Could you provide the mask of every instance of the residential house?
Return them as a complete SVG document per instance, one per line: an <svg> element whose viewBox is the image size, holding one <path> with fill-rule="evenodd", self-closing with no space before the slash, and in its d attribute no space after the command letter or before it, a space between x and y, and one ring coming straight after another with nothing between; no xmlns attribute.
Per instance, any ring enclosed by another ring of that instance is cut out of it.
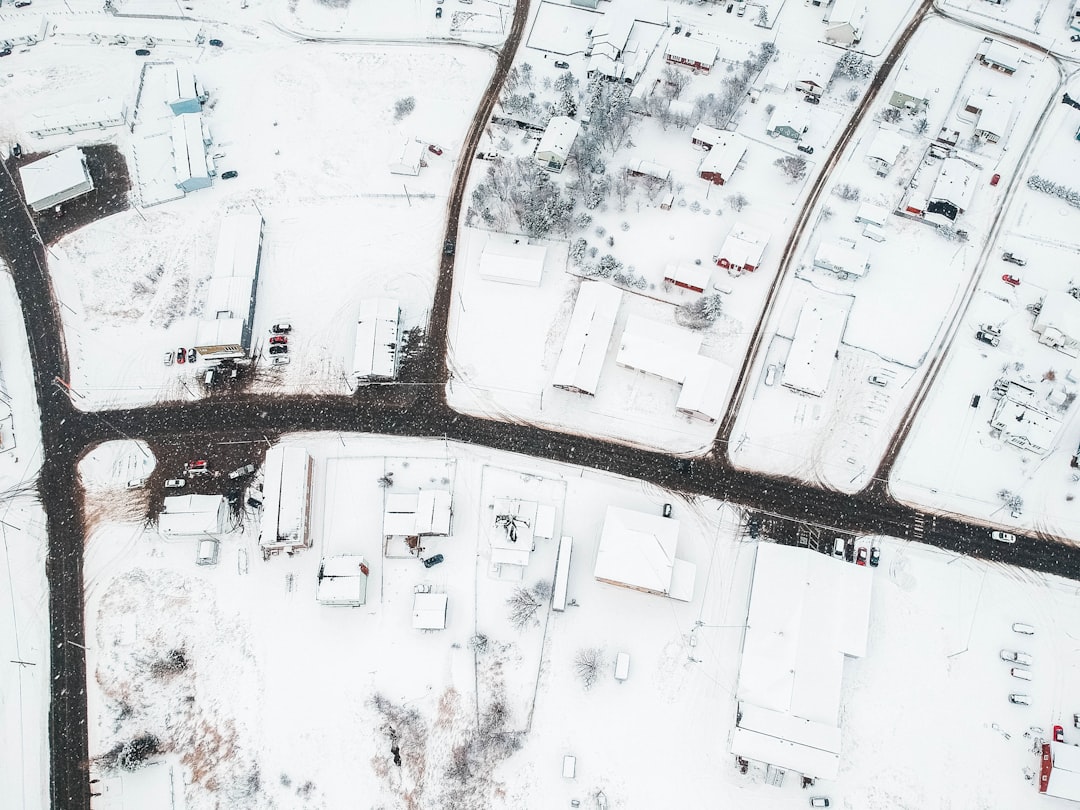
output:
<svg viewBox="0 0 1080 810"><path fill-rule="evenodd" d="M626 171L629 176L636 177L641 177L652 181L667 182L670 178L670 170L662 165L648 161L642 160L637 160L632 162L627 166Z"/></svg>
<svg viewBox="0 0 1080 810"><path fill-rule="evenodd" d="M976 59L982 65L1009 75L1014 74L1018 68L1020 63L1021 52L1019 48L1013 45L987 37L983 41L977 52Z"/></svg>
<svg viewBox="0 0 1080 810"><path fill-rule="evenodd" d="M795 90L820 98L825 92L830 82L836 63L835 58L829 54L815 54L804 60L795 76Z"/></svg>
<svg viewBox="0 0 1080 810"><path fill-rule="evenodd" d="M1059 291L1050 291L1045 296L1038 314L1035 319L1032 328L1039 336L1039 342L1058 349L1074 357L1080 355L1080 301L1067 293Z"/></svg>
<svg viewBox="0 0 1080 810"><path fill-rule="evenodd" d="M717 185L723 185L730 180L732 175L743 159L749 145L749 140L743 136L732 133L725 133L714 145L702 160L698 170L699 177Z"/></svg>
<svg viewBox="0 0 1080 810"><path fill-rule="evenodd" d="M899 132L880 128L867 148L866 159L875 170L879 176L886 176L907 150L907 141Z"/></svg>
<svg viewBox="0 0 1080 810"><path fill-rule="evenodd" d="M913 74L909 67L905 65L898 77L889 100L889 104L894 107L916 113L923 111L928 106L929 95L925 84Z"/></svg>
<svg viewBox="0 0 1080 810"><path fill-rule="evenodd" d="M666 596L683 601L689 601L693 598L696 565L675 557L680 527L679 520L609 505L606 512L594 569L594 577L602 582L646 593Z"/></svg>
<svg viewBox="0 0 1080 810"><path fill-rule="evenodd" d="M768 233L737 222L725 240L718 254L714 258L718 266L733 273L752 272L759 266L769 238Z"/></svg>
<svg viewBox="0 0 1080 810"><path fill-rule="evenodd" d="M679 263L681 264L670 264L665 267L664 281L678 287L695 292L702 293L707 289L711 275L711 270L707 266Z"/></svg>
<svg viewBox="0 0 1080 810"><path fill-rule="evenodd" d="M708 150L725 137L724 133L720 130L704 124L698 124L693 131L692 136L692 144Z"/></svg>
<svg viewBox="0 0 1080 810"><path fill-rule="evenodd" d="M670 64L686 66L696 70L708 73L716 61L718 50L717 46L705 40L681 36L673 36L669 41L665 54L665 60Z"/></svg>
<svg viewBox="0 0 1080 810"><path fill-rule="evenodd" d="M829 9L825 21L826 25L824 38L828 41L847 47L857 44L862 38L867 9L865 0L835 0Z"/></svg>
<svg viewBox="0 0 1080 810"><path fill-rule="evenodd" d="M856 249L854 242L847 240L842 241L823 241L820 245L813 260L813 266L833 273L843 280L851 278L860 278L866 275L870 268L868 251Z"/></svg>
<svg viewBox="0 0 1080 810"><path fill-rule="evenodd" d="M767 134L773 137L785 137L797 141L809 130L809 119L805 104L801 105L789 100L784 100L777 104L769 120Z"/></svg>
<svg viewBox="0 0 1080 810"><path fill-rule="evenodd" d="M979 168L959 158L952 157L943 160L941 171L928 197L928 203L925 209L925 215L938 215L952 222L969 207L975 192L979 174Z"/></svg>
<svg viewBox="0 0 1080 810"><path fill-rule="evenodd" d="M554 116L549 122L539 142L535 155L535 159L538 164L551 171L560 172L564 166L568 157L579 130L579 123L573 119L565 116Z"/></svg>
<svg viewBox="0 0 1080 810"><path fill-rule="evenodd" d="M992 143L996 143L1005 135L1011 120L1013 101L986 93L978 93L970 96L964 108L965 112L976 116L976 123L974 129L974 135Z"/></svg>
<svg viewBox="0 0 1080 810"><path fill-rule="evenodd" d="M1050 404L1036 396L1034 389L1027 385L1011 380L1003 396L999 399L989 422L992 433L1006 443L1041 456L1051 452L1054 440L1062 424L1061 419L1053 413Z"/></svg>

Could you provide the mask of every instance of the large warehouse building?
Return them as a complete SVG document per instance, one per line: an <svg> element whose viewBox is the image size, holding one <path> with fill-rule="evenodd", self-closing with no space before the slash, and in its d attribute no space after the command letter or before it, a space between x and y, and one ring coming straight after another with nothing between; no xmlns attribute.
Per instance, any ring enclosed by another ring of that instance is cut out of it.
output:
<svg viewBox="0 0 1080 810"><path fill-rule="evenodd" d="M276 554L282 552L292 553L311 546L310 527L311 495L313 472L313 459L303 447L287 445L276 445L267 451L264 464L263 511L259 542L264 555Z"/></svg>

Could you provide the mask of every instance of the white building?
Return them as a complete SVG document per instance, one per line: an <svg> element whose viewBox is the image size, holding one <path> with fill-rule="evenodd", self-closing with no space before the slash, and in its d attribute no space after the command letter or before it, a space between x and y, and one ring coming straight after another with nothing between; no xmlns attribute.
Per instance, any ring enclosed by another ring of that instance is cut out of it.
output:
<svg viewBox="0 0 1080 810"><path fill-rule="evenodd" d="M389 380L397 376L398 351L400 342L400 308L397 299L374 298L361 301L359 308L351 375L354 381Z"/></svg>
<svg viewBox="0 0 1080 810"><path fill-rule="evenodd" d="M702 341L702 335L674 325L649 320L634 313L629 315L621 339L616 361L620 365L681 384L685 379L691 358L698 354Z"/></svg>
<svg viewBox="0 0 1080 810"><path fill-rule="evenodd" d="M716 128L703 124L698 123L693 130L691 140L694 145L702 147L707 150L711 149L716 144L721 141L726 137L726 133Z"/></svg>
<svg viewBox="0 0 1080 810"><path fill-rule="evenodd" d="M1045 795L1080 803L1080 749L1074 745L1054 741L1042 743L1039 792Z"/></svg>
<svg viewBox="0 0 1080 810"><path fill-rule="evenodd" d="M803 61L795 75L795 90L820 98L826 90L831 80L836 64L836 58L833 54L820 53L811 55Z"/></svg>
<svg viewBox="0 0 1080 810"><path fill-rule="evenodd" d="M867 10L865 0L834 0L825 19L826 24L824 37L828 41L848 47L858 43L862 38Z"/></svg>
<svg viewBox="0 0 1080 810"><path fill-rule="evenodd" d="M53 135L70 134L81 131L102 130L125 125L127 110L122 101L109 98L103 98L93 102L83 103L54 108L34 114L26 125L26 130L32 137L41 138Z"/></svg>
<svg viewBox="0 0 1080 810"><path fill-rule="evenodd" d="M78 148L70 147L20 167L19 172L26 202L34 212L47 210L91 191L95 188L87 166L85 154Z"/></svg>
<svg viewBox="0 0 1080 810"><path fill-rule="evenodd" d="M997 435L1004 442L1039 455L1045 455L1053 449L1054 440L1062 424L1060 418L1052 412L1045 400L1037 399L1034 389L1015 381L1010 381L1005 394L998 401L989 423L993 434Z"/></svg>
<svg viewBox="0 0 1080 810"><path fill-rule="evenodd" d="M1009 75L1014 74L1020 65L1021 52L1018 47L1001 41L988 38L984 39L977 52L976 59L982 65Z"/></svg>
<svg viewBox="0 0 1080 810"><path fill-rule="evenodd" d="M1080 353L1080 301L1065 292L1050 291L1045 296L1032 328L1039 336L1039 342L1058 349L1074 357Z"/></svg>
<svg viewBox="0 0 1080 810"><path fill-rule="evenodd" d="M699 177L717 185L723 185L730 180L736 169L741 163L749 146L749 140L744 136L732 133L724 133L722 137L716 140L699 165L698 172Z"/></svg>
<svg viewBox="0 0 1080 810"><path fill-rule="evenodd" d="M693 598L696 568L693 564L675 557L679 531L679 521L675 519L610 505L606 512L594 569L594 577L602 582L643 592L670 597L682 601L689 601Z"/></svg>
<svg viewBox="0 0 1080 810"><path fill-rule="evenodd" d="M602 282L585 280L581 283L573 312L568 325L564 342L551 383L556 387L595 396L623 294L619 289Z"/></svg>
<svg viewBox="0 0 1080 810"><path fill-rule="evenodd" d="M564 116L553 116L549 122L539 142L535 155L535 159L538 164L551 171L560 172L564 166L568 157L579 130L579 123L571 118Z"/></svg>
<svg viewBox="0 0 1080 810"><path fill-rule="evenodd" d="M434 489L426 489L414 493L394 492L387 492L384 505L383 532L385 539L391 539L397 537L443 537L451 535L452 511L452 496L450 490Z"/></svg>
<svg viewBox="0 0 1080 810"><path fill-rule="evenodd" d="M846 658L866 656L873 569L855 565L806 549L767 543L757 545L736 696L738 708L736 726L731 738L731 753L737 757L763 763L781 772L790 770L809 778L836 779L839 771L842 738L840 711Z"/></svg>
<svg viewBox="0 0 1080 810"><path fill-rule="evenodd" d="M900 133L892 130L879 129L867 148L866 155L867 160L880 177L886 176L907 150L907 141Z"/></svg>
<svg viewBox="0 0 1080 810"><path fill-rule="evenodd" d="M412 625L414 629L431 630L440 630L445 629L448 603L448 596L444 593L419 592L414 595L414 603L412 613Z"/></svg>
<svg viewBox="0 0 1080 810"><path fill-rule="evenodd" d="M843 307L825 299L809 299L803 303L784 369L783 385L794 391L818 397L822 396L827 389L833 365L846 324L847 312Z"/></svg>
<svg viewBox="0 0 1080 810"><path fill-rule="evenodd" d="M888 220L889 214L889 210L883 206L866 203L862 203L859 207L854 221L858 223L874 225L880 228L885 226Z"/></svg>
<svg viewBox="0 0 1080 810"><path fill-rule="evenodd" d="M207 296L202 318L197 322L194 348L204 360L240 359L246 357L251 348L252 328L261 258L263 220L259 214L236 213L227 215L222 219L213 273L207 286Z"/></svg>
<svg viewBox="0 0 1080 810"><path fill-rule="evenodd" d="M165 497L163 508L158 517L158 532L166 538L216 537L228 531L228 504L221 495L200 495L190 494L186 495Z"/></svg>
<svg viewBox="0 0 1080 810"><path fill-rule="evenodd" d="M490 236L482 251L479 267L479 273L482 278L489 280L534 287L540 286L548 247L540 245L530 245L525 238L505 240Z"/></svg>
<svg viewBox="0 0 1080 810"><path fill-rule="evenodd" d="M49 33L51 22L45 15L30 15L21 13L5 15L3 22L3 29L0 33L0 49L22 46L32 46L45 40Z"/></svg>
<svg viewBox="0 0 1080 810"><path fill-rule="evenodd" d="M706 266L682 263L665 265L664 281L678 287L702 294L707 288L711 277L711 269Z"/></svg>
<svg viewBox="0 0 1080 810"><path fill-rule="evenodd" d="M813 261L813 266L834 273L844 280L851 278L860 278L866 275L870 268L869 261L869 252L855 247L854 242L828 241L823 241L819 246Z"/></svg>
<svg viewBox="0 0 1080 810"><path fill-rule="evenodd" d="M212 186L212 170L206 147L213 142L201 113L187 113L176 116L172 123L172 143L176 186L185 193Z"/></svg>
<svg viewBox="0 0 1080 810"><path fill-rule="evenodd" d="M667 182L670 178L670 169L660 164L650 161L638 159L627 165L626 169L627 175L639 177L661 182Z"/></svg>
<svg viewBox="0 0 1080 810"><path fill-rule="evenodd" d="M995 96L988 93L979 93L970 95L964 111L976 116L976 123L974 127L974 135L982 138L991 143L996 143L1004 137L1011 121L1013 105L1011 99Z"/></svg>
<svg viewBox="0 0 1080 810"><path fill-rule="evenodd" d="M717 58L718 49L716 45L703 39L677 35L670 38L665 53L665 60L670 64L686 66L696 70L708 73L711 69Z"/></svg>
<svg viewBox="0 0 1080 810"><path fill-rule="evenodd" d="M320 563L317 582L316 599L321 604L331 606L344 606L357 607L366 604L367 581L370 572L363 555L345 554L323 558Z"/></svg>
<svg viewBox="0 0 1080 810"><path fill-rule="evenodd" d="M425 165L423 160L424 144L414 139L404 141L400 148L393 153L391 157L389 169L392 174L415 176L419 174L421 167Z"/></svg>
<svg viewBox="0 0 1080 810"><path fill-rule="evenodd" d="M925 210L927 215L935 215L952 222L969 208L977 187L979 172L977 167L959 158L951 157L944 160L938 177L928 197L928 202Z"/></svg>
<svg viewBox="0 0 1080 810"><path fill-rule="evenodd" d="M751 227L738 221L725 240L718 254L714 259L719 267L736 273L751 272L760 266L763 254L768 244L769 236L767 232Z"/></svg>
<svg viewBox="0 0 1080 810"><path fill-rule="evenodd" d="M303 447L291 445L275 445L267 451L264 464L263 509L259 540L264 556L282 552L293 553L311 546L310 527L311 492L314 466L312 458Z"/></svg>
<svg viewBox="0 0 1080 810"><path fill-rule="evenodd" d="M676 410L689 416L711 422L715 422L723 415L731 385L733 370L728 366L716 360L700 355L695 355L689 359L685 376L676 406Z"/></svg>
<svg viewBox="0 0 1080 810"><path fill-rule="evenodd" d="M516 580L521 580L528 565L535 547L540 508L537 502L505 497L495 497L491 505L490 516L487 526L490 561L489 573L493 578Z"/></svg>

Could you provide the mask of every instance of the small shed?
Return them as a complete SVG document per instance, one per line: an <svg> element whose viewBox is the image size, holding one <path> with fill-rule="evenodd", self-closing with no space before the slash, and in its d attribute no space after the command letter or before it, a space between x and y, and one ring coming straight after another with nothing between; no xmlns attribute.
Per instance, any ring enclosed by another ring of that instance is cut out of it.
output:
<svg viewBox="0 0 1080 810"><path fill-rule="evenodd" d="M447 594L442 593L415 593L412 614L412 625L414 629L433 630L440 630L445 629L448 600Z"/></svg>
<svg viewBox="0 0 1080 810"><path fill-rule="evenodd" d="M527 239L523 238L506 241L490 237L484 247L480 260L479 273L482 278L494 281L536 287L540 286L547 250L545 246L529 244Z"/></svg>
<svg viewBox="0 0 1080 810"><path fill-rule="evenodd" d="M549 122L539 142L535 155L536 162L546 169L560 173L567 160L579 130L579 123L573 119L566 116L553 116Z"/></svg>
<svg viewBox="0 0 1080 810"><path fill-rule="evenodd" d="M87 166L85 153L75 147L70 147L20 167L19 172L27 204L35 212L46 210L93 190L94 186Z"/></svg>
<svg viewBox="0 0 1080 810"><path fill-rule="evenodd" d="M709 268L701 265L685 264L668 264L665 269L664 281L673 284L678 287L700 293L704 292L707 287L712 273Z"/></svg>
<svg viewBox="0 0 1080 810"><path fill-rule="evenodd" d="M912 73L909 66L905 65L898 77L890 97L889 104L894 107L916 113L920 112L928 106L929 95L924 82Z"/></svg>
<svg viewBox="0 0 1080 810"><path fill-rule="evenodd" d="M884 227L888 219L889 213L888 209L883 206L866 203L860 205L854 220L857 223L874 225L878 227Z"/></svg>
<svg viewBox="0 0 1080 810"><path fill-rule="evenodd" d="M423 159L424 144L414 139L404 141L399 149L392 154L389 167L392 174L415 176L419 174L421 168L424 164Z"/></svg>
<svg viewBox="0 0 1080 810"><path fill-rule="evenodd" d="M320 564L317 585L317 599L320 604L334 606L363 606L366 602L367 581L370 572L363 556L354 554L346 554L323 558Z"/></svg>

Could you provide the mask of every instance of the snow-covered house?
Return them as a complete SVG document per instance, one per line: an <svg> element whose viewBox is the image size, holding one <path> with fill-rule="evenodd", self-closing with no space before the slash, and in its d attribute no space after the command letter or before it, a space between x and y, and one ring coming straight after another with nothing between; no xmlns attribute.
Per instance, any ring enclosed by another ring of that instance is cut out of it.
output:
<svg viewBox="0 0 1080 810"><path fill-rule="evenodd" d="M672 36L665 51L665 60L670 64L686 66L696 70L708 73L715 62L717 57L718 49L716 45L703 39L699 39L683 36Z"/></svg>
<svg viewBox="0 0 1080 810"><path fill-rule="evenodd" d="M716 360L700 355L694 355L688 362L685 376L676 405L676 410L689 416L715 423L723 415L734 371L728 366Z"/></svg>
<svg viewBox="0 0 1080 810"><path fill-rule="evenodd" d="M403 142L401 147L393 152L389 164L389 171L393 174L412 176L418 175L424 163L423 158L424 144L415 139L408 139Z"/></svg>
<svg viewBox="0 0 1080 810"><path fill-rule="evenodd" d="M412 625L414 629L431 630L445 630L448 601L448 596L444 593L419 592L414 594L414 602L412 614Z"/></svg>
<svg viewBox="0 0 1080 810"><path fill-rule="evenodd" d="M76 147L70 147L20 167L19 172L26 202L34 212L40 212L61 204L91 191L94 187L84 153Z"/></svg>
<svg viewBox="0 0 1080 810"><path fill-rule="evenodd" d="M1041 794L1080 803L1080 747L1055 741L1042 743L1039 789Z"/></svg>
<svg viewBox="0 0 1080 810"><path fill-rule="evenodd" d="M722 137L716 140L712 147L704 157L699 165L698 172L699 177L717 185L723 185L730 180L732 175L743 159L749 145L749 140L744 136L733 133L723 133Z"/></svg>
<svg viewBox="0 0 1080 810"><path fill-rule="evenodd" d="M670 178L670 169L660 164L654 162L639 159L634 161L627 165L626 170L627 175L634 177L640 177L652 181L657 181L661 183L667 182Z"/></svg>
<svg viewBox="0 0 1080 810"><path fill-rule="evenodd" d="M505 240L492 237L486 242L480 258L479 273L481 277L489 280L534 287L540 286L547 251L547 247L540 245L530 245L525 238Z"/></svg>
<svg viewBox="0 0 1080 810"><path fill-rule="evenodd" d="M989 422L992 433L1006 443L1039 455L1045 455L1053 449L1054 440L1061 426L1061 419L1051 411L1046 402L1036 397L1034 389L1011 379L1004 395L999 399Z"/></svg>
<svg viewBox="0 0 1080 810"><path fill-rule="evenodd" d="M175 116L172 123L172 143L176 186L185 193L212 186L211 163L207 154L207 148L212 142L212 138L201 113L186 113Z"/></svg>
<svg viewBox="0 0 1080 810"><path fill-rule="evenodd" d="M854 220L856 223L873 225L879 227L884 227L889 218L889 210L883 206L866 203L862 203L859 207Z"/></svg>
<svg viewBox="0 0 1080 810"><path fill-rule="evenodd" d="M1069 25L1070 29L1075 31L1080 32L1080 0L1076 0L1073 5L1069 15Z"/></svg>
<svg viewBox="0 0 1080 810"><path fill-rule="evenodd" d="M942 163L942 168L928 197L928 201L925 211L926 215L935 215L943 217L951 222L968 208L975 193L979 172L978 168L970 163L959 158L946 158Z"/></svg>
<svg viewBox="0 0 1080 810"><path fill-rule="evenodd" d="M820 98L825 92L830 82L835 65L835 58L828 54L821 53L812 55L803 61L795 75L795 90Z"/></svg>
<svg viewBox="0 0 1080 810"><path fill-rule="evenodd" d="M363 556L354 554L342 554L321 559L317 581L316 599L321 604L331 606L347 606L354 607L363 606L366 602L367 581L370 571Z"/></svg>
<svg viewBox="0 0 1080 810"><path fill-rule="evenodd" d="M990 143L997 143L1006 134L1012 115L1012 101L998 96L994 96L987 93L977 93L970 96L964 108L965 112L977 116L977 121L974 127L974 136L983 138Z"/></svg>
<svg viewBox="0 0 1080 810"><path fill-rule="evenodd" d="M606 510L593 576L600 582L667 597L689 602L693 596L697 568L693 564L675 557L680 525L678 520L610 505Z"/></svg>
<svg viewBox="0 0 1080 810"><path fill-rule="evenodd" d="M206 360L240 359L246 357L251 348L252 323L256 304L263 232L263 219L258 213L233 213L222 218L213 272L208 283L203 316L197 323L194 347L200 357Z"/></svg>
<svg viewBox="0 0 1080 810"><path fill-rule="evenodd" d="M858 43L862 37L867 9L865 0L834 0L825 19L825 30L824 37L826 41L833 42L845 46L851 46Z"/></svg>
<svg viewBox="0 0 1080 810"><path fill-rule="evenodd" d="M539 142L535 155L535 161L546 169L560 173L569 155L579 130L579 123L573 119L565 116L553 116L549 122Z"/></svg>
<svg viewBox="0 0 1080 810"><path fill-rule="evenodd" d="M186 495L165 497L163 508L158 517L158 532L165 538L215 537L228 531L228 504L221 495L201 495L191 494Z"/></svg>
<svg viewBox="0 0 1080 810"><path fill-rule="evenodd" d="M983 41L977 51L976 60L982 65L1006 74L1011 75L1015 73L1020 64L1021 52L1018 47L1004 42L987 37Z"/></svg>
<svg viewBox="0 0 1080 810"><path fill-rule="evenodd" d="M581 283L553 377L552 386L580 393L595 395L622 298L622 291L603 282L585 280Z"/></svg>
<svg viewBox="0 0 1080 810"><path fill-rule="evenodd" d="M520 580L531 559L531 554L535 549L541 507L537 502L507 497L495 497L490 506L490 519L486 527L490 549L491 575L496 578Z"/></svg>
<svg viewBox="0 0 1080 810"><path fill-rule="evenodd" d="M770 117L766 132L770 137L777 137L782 136L797 141L809 130L809 119L805 104L800 105L790 100L782 100L775 107Z"/></svg>
<svg viewBox="0 0 1080 810"><path fill-rule="evenodd" d="M809 778L835 779L839 772L842 737L840 721L845 660L865 656L867 650L873 569L849 564L808 549L772 544L757 545L736 694L736 726L730 741L733 756L771 766L770 771L781 779L787 770Z"/></svg>
<svg viewBox="0 0 1080 810"><path fill-rule="evenodd" d="M264 463L263 506L259 543L265 557L283 551L290 554L311 546L310 525L311 495L314 466L312 458L303 447L278 444L267 450Z"/></svg>
<svg viewBox="0 0 1080 810"><path fill-rule="evenodd" d="M396 299L372 298L360 301L355 339L351 376L354 381L388 380L396 377L400 334L400 306Z"/></svg>
<svg viewBox="0 0 1080 810"><path fill-rule="evenodd" d="M900 72L889 99L889 104L896 108L913 112L920 112L928 106L929 95L924 82L911 72L909 67L905 66Z"/></svg>
<svg viewBox="0 0 1080 810"><path fill-rule="evenodd" d="M1070 294L1059 291L1050 291L1045 296L1038 314L1035 319L1032 328L1039 336L1039 342L1060 350L1075 357L1080 353L1080 302Z"/></svg>
<svg viewBox="0 0 1080 810"><path fill-rule="evenodd" d="M680 384L685 380L690 358L698 354L702 343L702 335L674 325L650 320L633 313L628 318L621 339L616 361L619 365Z"/></svg>
<svg viewBox="0 0 1080 810"><path fill-rule="evenodd" d="M866 275L869 270L869 255L868 251L857 249L854 242L824 241L820 244L813 260L813 266L833 273L845 280L849 278L860 278Z"/></svg>
<svg viewBox="0 0 1080 810"><path fill-rule="evenodd" d="M879 176L885 177L907 150L907 141L899 132L885 129L879 129L867 148L866 159L875 170Z"/></svg>
<svg viewBox="0 0 1080 810"><path fill-rule="evenodd" d="M165 98L165 102L170 108L174 115L202 112L202 104L206 97L199 87L193 71L188 65L169 64L162 67L160 77L163 83Z"/></svg>
<svg viewBox="0 0 1080 810"><path fill-rule="evenodd" d="M726 133L716 128L703 124L697 124L692 133L691 140L693 145L702 147L706 150L710 150L714 145L722 140L726 137Z"/></svg>
<svg viewBox="0 0 1080 810"><path fill-rule="evenodd" d="M412 537L443 537L451 535L452 523L452 493L447 489L424 489L417 492L387 492L384 505L383 524L383 534L386 539Z"/></svg>
<svg viewBox="0 0 1080 810"><path fill-rule="evenodd" d="M624 52L634 24L634 16L628 9L610 9L601 16L593 26L591 34L588 55L602 54L613 60L620 60Z"/></svg>
<svg viewBox="0 0 1080 810"><path fill-rule="evenodd" d="M737 222L725 240L719 252L714 258L718 266L733 272L752 272L759 266L769 239L769 233Z"/></svg>
<svg viewBox="0 0 1080 810"><path fill-rule="evenodd" d="M678 287L702 294L708 286L711 275L710 269L705 266L681 263L679 264L668 264L665 268L664 281Z"/></svg>
<svg viewBox="0 0 1080 810"><path fill-rule="evenodd" d="M27 122L26 131L34 137L40 138L60 134L72 134L79 131L100 130L122 126L126 123L127 109L124 102L110 98L103 98L96 101L51 108L36 114Z"/></svg>
<svg viewBox="0 0 1080 810"><path fill-rule="evenodd" d="M783 385L793 391L821 398L827 390L835 358L846 326L847 312L845 308L830 300L819 298L806 300L802 306L784 368Z"/></svg>

